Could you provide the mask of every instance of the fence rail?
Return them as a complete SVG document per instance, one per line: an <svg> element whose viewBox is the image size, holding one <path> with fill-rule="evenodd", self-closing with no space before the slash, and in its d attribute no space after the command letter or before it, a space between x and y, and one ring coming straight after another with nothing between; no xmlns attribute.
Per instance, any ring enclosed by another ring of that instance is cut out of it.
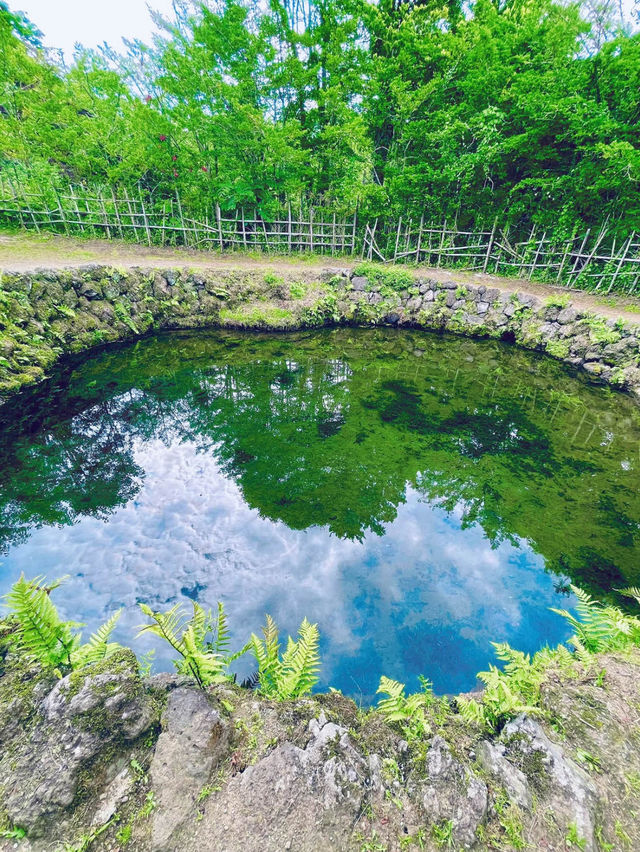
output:
<svg viewBox="0 0 640 852"><path fill-rule="evenodd" d="M396 221L358 222L357 210L349 217L321 207L293 212L291 204L283 208L279 216L267 221L254 210L243 209L222 213L218 205L198 215L184 207L177 191L174 197L156 200L125 189L93 190L70 186L64 192L47 186L41 193L26 192L0 174L0 222L40 231L130 239L148 245L180 245L221 251L239 249L283 253L309 252L335 256L356 254L367 260L420 263L435 267L462 267L481 272L542 280L560 285L604 292L638 293L640 289L640 235L633 233L624 239L609 238L606 227L580 234L577 228L569 239L560 240L534 226L525 238L499 226L497 219L489 230L461 230L450 224L434 225L402 216Z"/></svg>

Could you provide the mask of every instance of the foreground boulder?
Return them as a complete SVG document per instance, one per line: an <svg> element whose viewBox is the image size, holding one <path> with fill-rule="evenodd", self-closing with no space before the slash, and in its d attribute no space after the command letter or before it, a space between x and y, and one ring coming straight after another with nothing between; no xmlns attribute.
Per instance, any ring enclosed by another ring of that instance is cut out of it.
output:
<svg viewBox="0 0 640 852"><path fill-rule="evenodd" d="M100 664L57 681L8 657L0 670L0 850L132 850L136 852L356 852L452 849L640 849L640 834L633 813L640 808L640 747L637 709L640 701L640 655L602 657L604 676L591 673L569 679L549 673L539 719L521 714L494 737L462 720L445 701L436 703L430 734L408 742L376 712L364 713L341 695L314 696L294 702L272 703L231 684L202 691L184 678L165 676L141 680L133 653L124 650Z"/></svg>

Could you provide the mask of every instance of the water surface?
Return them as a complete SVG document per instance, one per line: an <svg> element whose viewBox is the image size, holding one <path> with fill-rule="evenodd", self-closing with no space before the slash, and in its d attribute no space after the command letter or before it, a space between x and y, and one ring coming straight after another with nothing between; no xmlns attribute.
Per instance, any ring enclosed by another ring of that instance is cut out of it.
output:
<svg viewBox="0 0 640 852"><path fill-rule="evenodd" d="M288 335L256 335L222 332L175 333L86 356L62 367L46 387L21 396L0 414L0 594L21 574L71 575L56 599L65 614L93 628L117 607L125 608L117 636L129 644L141 619L137 601L162 610L180 600L209 606L224 600L238 645L271 614L285 633L294 632L304 616L318 622L322 636L322 682L370 703L381 673L416 686L419 673L430 677L439 693L469 689L492 658L491 641L507 641L528 652L566 638L566 626L548 607L567 606L569 582L579 583L597 596L620 600L614 589L640 582L640 415L626 396L590 386L555 362L500 343L394 330L338 330ZM158 647L157 668L169 667L169 657ZM239 675L251 673L250 659L238 666ZM134 644L141 654L151 645L147 638Z"/></svg>

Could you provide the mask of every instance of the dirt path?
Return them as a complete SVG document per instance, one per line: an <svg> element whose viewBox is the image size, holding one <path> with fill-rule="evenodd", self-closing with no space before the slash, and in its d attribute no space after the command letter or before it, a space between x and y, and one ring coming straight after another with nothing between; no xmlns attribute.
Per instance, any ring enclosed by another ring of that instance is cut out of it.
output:
<svg viewBox="0 0 640 852"><path fill-rule="evenodd" d="M356 266L360 259L305 256L285 257L262 256L257 253L243 254L239 253L219 254L184 248L148 247L116 240L83 240L53 235L21 232L17 233L0 233L0 271L28 272L37 268L61 269L78 267L90 263L99 263L128 268L136 266L161 268L180 267L207 269L225 268L270 269L285 274L293 274L297 270L309 272L331 266L344 268ZM458 281L478 284L483 283L507 291L516 291L532 294L544 298L560 292L569 293L571 301L577 308L591 311L607 318L618 319L633 323L640 323L640 299L613 295L600 295L522 280L458 270L453 271L422 266L415 269L415 275L426 275L440 280L455 277Z"/></svg>

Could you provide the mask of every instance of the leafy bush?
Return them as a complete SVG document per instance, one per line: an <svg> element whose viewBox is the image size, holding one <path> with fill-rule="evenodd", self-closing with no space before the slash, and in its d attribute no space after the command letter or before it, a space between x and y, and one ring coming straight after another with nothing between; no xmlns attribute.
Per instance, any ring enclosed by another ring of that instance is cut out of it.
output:
<svg viewBox="0 0 640 852"><path fill-rule="evenodd" d="M266 697L281 700L295 699L309 692L318 681L317 673L321 667L318 652L319 634L317 625L309 623L305 617L299 629L297 642L289 636L285 652L281 656L278 629L271 616L267 615L262 640L253 633L249 644L258 664L259 692Z"/></svg>
<svg viewBox="0 0 640 852"><path fill-rule="evenodd" d="M108 641L120 615L119 610L92 635L88 643L81 645L81 634L76 630L83 625L70 621L63 621L50 597L51 593L63 583L65 577L46 585L43 575L28 582L22 574L5 597L15 624L15 629L12 638L15 649L37 662L46 670L53 670L61 676L63 672L89 665L109 656L121 646Z"/></svg>
<svg viewBox="0 0 640 852"><path fill-rule="evenodd" d="M228 666L248 650L248 644L235 654L229 654L229 633L223 604L219 602L217 606L217 617L212 617L211 610L206 611L196 602L193 602L193 614L189 619L180 602L165 613L155 612L146 604L138 604L145 615L152 619L152 623L142 626L138 634L151 633L163 639L179 654L181 659L174 661L177 671L182 674L193 677L201 688L233 679L228 672Z"/></svg>

